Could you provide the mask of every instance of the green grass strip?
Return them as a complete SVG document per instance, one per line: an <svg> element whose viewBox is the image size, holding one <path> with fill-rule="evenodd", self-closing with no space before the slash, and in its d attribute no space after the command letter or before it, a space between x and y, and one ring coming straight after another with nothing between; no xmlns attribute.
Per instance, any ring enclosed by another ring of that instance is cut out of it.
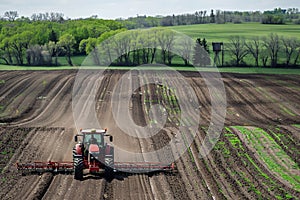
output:
<svg viewBox="0 0 300 200"><path fill-rule="evenodd" d="M213 68L198 68L182 66L172 66L172 69L179 71L187 71L198 72L196 71L205 72L211 72L230 73L253 74L289 74L300 75L300 69L295 69L273 68L268 68L246 67L235 67ZM45 71L52 70L58 70L91 69L100 69L123 70L130 70L134 68L134 67L120 66L108 66L110 67L104 66L88 66L84 67L74 66L51 66L53 67L45 66L16 66L4 65L0 65L0 69L1 71L6 70L10 70L14 71L19 70L47 70ZM166 68L165 67L157 66L150 66L148 67L135 67L137 69L150 70L155 70L159 71L162 70L166 70Z"/></svg>

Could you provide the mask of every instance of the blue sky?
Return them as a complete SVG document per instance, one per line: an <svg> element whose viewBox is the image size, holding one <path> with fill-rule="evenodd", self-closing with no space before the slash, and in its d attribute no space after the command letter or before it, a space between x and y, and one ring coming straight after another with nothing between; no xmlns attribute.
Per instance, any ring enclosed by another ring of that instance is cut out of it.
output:
<svg viewBox="0 0 300 200"><path fill-rule="evenodd" d="M58 0L54 1L48 0L0 0L0 15L3 15L5 11L16 10L21 15L30 17L33 13L56 12L60 12L64 13L66 17L74 18L87 17L94 15L98 15L99 18L111 19L120 18L118 17L126 18L131 16L142 15L152 16L159 15L167 15L176 14L193 13L196 11L213 9L228 10L269 10L277 7L286 8L292 8L290 7L300 8L300 0L247 0L249 1L239 0L216 1L210 0L171 0L167 1L159 0L86 0Z"/></svg>

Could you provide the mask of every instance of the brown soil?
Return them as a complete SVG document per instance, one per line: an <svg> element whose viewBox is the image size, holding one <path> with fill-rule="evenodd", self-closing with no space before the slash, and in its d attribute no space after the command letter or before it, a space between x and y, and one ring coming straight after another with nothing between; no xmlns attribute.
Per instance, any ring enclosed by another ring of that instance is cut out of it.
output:
<svg viewBox="0 0 300 200"><path fill-rule="evenodd" d="M187 151L176 161L178 172L174 173L134 174L121 174L112 179L87 175L83 181L77 181L73 179L73 175L44 173L40 175L32 175L22 176L15 168L15 162L49 161L72 161L73 138L76 133L72 110L72 92L77 71L12 71L0 73L0 95L0 199L259 199L275 199L276 195L285 198L287 193L297 198L300 193L282 180L275 177L264 164L259 161L252 149L247 147L242 138L243 151L233 147L227 138L222 135L219 141L223 144L223 149L214 149L206 158L198 158L199 150L206 134L206 130L210 122L211 108L211 99L204 80L199 74L192 72L182 72L186 82L194 89L200 106L199 114L201 118L197 135ZM230 74L222 74L227 99L227 112L225 126L232 126L238 125L263 127L293 160L299 165L300 152L299 145L300 141L299 130L294 124L300 124L300 77L295 75L252 75ZM131 95L130 112L135 123L140 126L145 126L152 122L147 113L150 106L159 103L166 107L169 115L166 124L160 132L152 137L144 139L139 138L139 132L129 127L130 131L136 135L130 136L117 126L112 113L111 100L112 93L117 83L126 72L122 71L107 71L103 76L96 98L96 106L97 116L102 128L107 127L109 131L114 137L114 145L126 151L133 152L149 152L161 149L176 136L180 115L172 112L177 110L176 103L166 100L163 96L162 89L155 84L143 85L146 80L143 72L134 71L128 74L130 81L121 82L122 90L116 100L119 106L124 106L124 96ZM246 153L249 155L259 168L273 180L268 180L258 174L257 169L241 155ZM162 155L155 155L155 159L162 160L175 157L175 149L183 145L179 143L172 149ZM146 161L153 158L143 156L135 157L133 161ZM126 161L127 157L121 153L116 153L116 160ZM280 140L272 133L276 131L287 136ZM171 84L179 86L182 82L174 77ZM129 94L130 89L143 84L133 94ZM159 72L149 72L149 77L160 76ZM229 156L224 153L224 149L231 151ZM84 85L92 81L86 77ZM188 99L184 99L183 104L189 104ZM178 91L183 97L186 91ZM191 133L187 130L185 135L189 137ZM160 114L154 111L154 117ZM270 151L270 156L275 153Z"/></svg>

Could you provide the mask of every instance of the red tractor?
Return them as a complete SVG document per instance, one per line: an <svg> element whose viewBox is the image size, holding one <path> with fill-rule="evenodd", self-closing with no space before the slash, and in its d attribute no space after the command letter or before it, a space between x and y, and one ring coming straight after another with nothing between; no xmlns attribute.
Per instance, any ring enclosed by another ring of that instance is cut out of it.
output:
<svg viewBox="0 0 300 200"><path fill-rule="evenodd" d="M45 162L19 163L16 164L18 170L22 171L23 175L25 171L43 173L43 172L64 173L74 173L74 178L78 180L82 180L84 174L88 173L93 174L98 174L102 172L109 176L113 176L113 172L119 172L123 171L129 173L145 173L159 171L164 171L173 172L175 168L174 163L168 164L157 162L115 162L114 157L114 147L105 141L105 137L109 137L109 142L113 142L113 137L107 133L107 129L102 130L98 129L83 129L85 130L80 130L80 134L75 135L75 142L77 142L73 149L73 162L69 161L63 161L55 162L51 161Z"/></svg>
<svg viewBox="0 0 300 200"><path fill-rule="evenodd" d="M75 146L74 145L73 152L74 174L74 178L79 180L83 180L83 171L87 169L89 170L89 173L93 174L102 172L111 173L114 169L114 149L111 145L104 141L105 136L109 137L109 141L112 142L114 137L108 134L107 133L107 129L103 130L95 129L85 129L80 131L82 133L75 136L75 142L78 142ZM78 137L83 137L79 142L78 141Z"/></svg>

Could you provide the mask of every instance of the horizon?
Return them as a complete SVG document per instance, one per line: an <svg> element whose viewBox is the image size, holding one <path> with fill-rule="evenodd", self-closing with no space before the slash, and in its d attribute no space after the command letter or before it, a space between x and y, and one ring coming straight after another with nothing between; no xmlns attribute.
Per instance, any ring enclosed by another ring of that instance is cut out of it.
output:
<svg viewBox="0 0 300 200"><path fill-rule="evenodd" d="M77 19L85 19L90 18L94 16L97 16L97 19L112 20L116 20L121 19L125 20L130 18L141 17L145 16L148 17L164 17L173 15L178 15L193 14L198 11L208 11L206 15L207 16L209 16L211 10L214 10L214 14L216 14L215 12L218 10L228 12L260 12L262 13L266 11L272 11L277 8L281 8L282 10L286 10L292 8L299 9L300 12L300 8L294 7L282 8L284 7L274 7L273 9L259 10L225 10L210 8L212 9L202 10L197 10L189 12L184 13L180 13L164 14L158 14L150 15L142 14L138 14L135 16L129 16L125 18L124 17L112 18L101 18L97 15L93 15L82 17L72 17L72 18L66 15L62 12L49 11L32 13L33 14L28 15L23 15L17 10L9 10L5 11L2 13L0 13L0 18L3 17L4 17L4 13L8 11L15 11L18 13L18 17L17 18L25 17L29 18L34 14L57 13L63 14L64 19L72 19L70 20Z"/></svg>
<svg viewBox="0 0 300 200"><path fill-rule="evenodd" d="M161 1L155 0L150 1L148 0L126 0L119 2L115 0L111 1L105 0L101 2L94 0L86 0L83 5L79 0L59 0L55 3L46 1L30 0L30 3L27 3L22 0L3 0L0 4L2 8L0 10L0 16L3 16L6 11L17 11L20 17L22 16L30 18L33 14L44 13L60 13L64 14L64 18L78 19L81 18L88 18L92 16L96 16L101 19L126 19L131 17L144 16L162 16L188 14L194 13L197 11L208 11L213 10L249 12L272 10L276 8L288 9L291 8L300 8L300 2L296 0L283 1L279 0L267 0L262 2L258 0L254 0L251 4L243 2L239 2L238 0L230 0L226 2L206 2L203 0L187 0L184 5L178 0L174 0L168 1L168 7L161 7ZM129 9L122 9L127 8Z"/></svg>

